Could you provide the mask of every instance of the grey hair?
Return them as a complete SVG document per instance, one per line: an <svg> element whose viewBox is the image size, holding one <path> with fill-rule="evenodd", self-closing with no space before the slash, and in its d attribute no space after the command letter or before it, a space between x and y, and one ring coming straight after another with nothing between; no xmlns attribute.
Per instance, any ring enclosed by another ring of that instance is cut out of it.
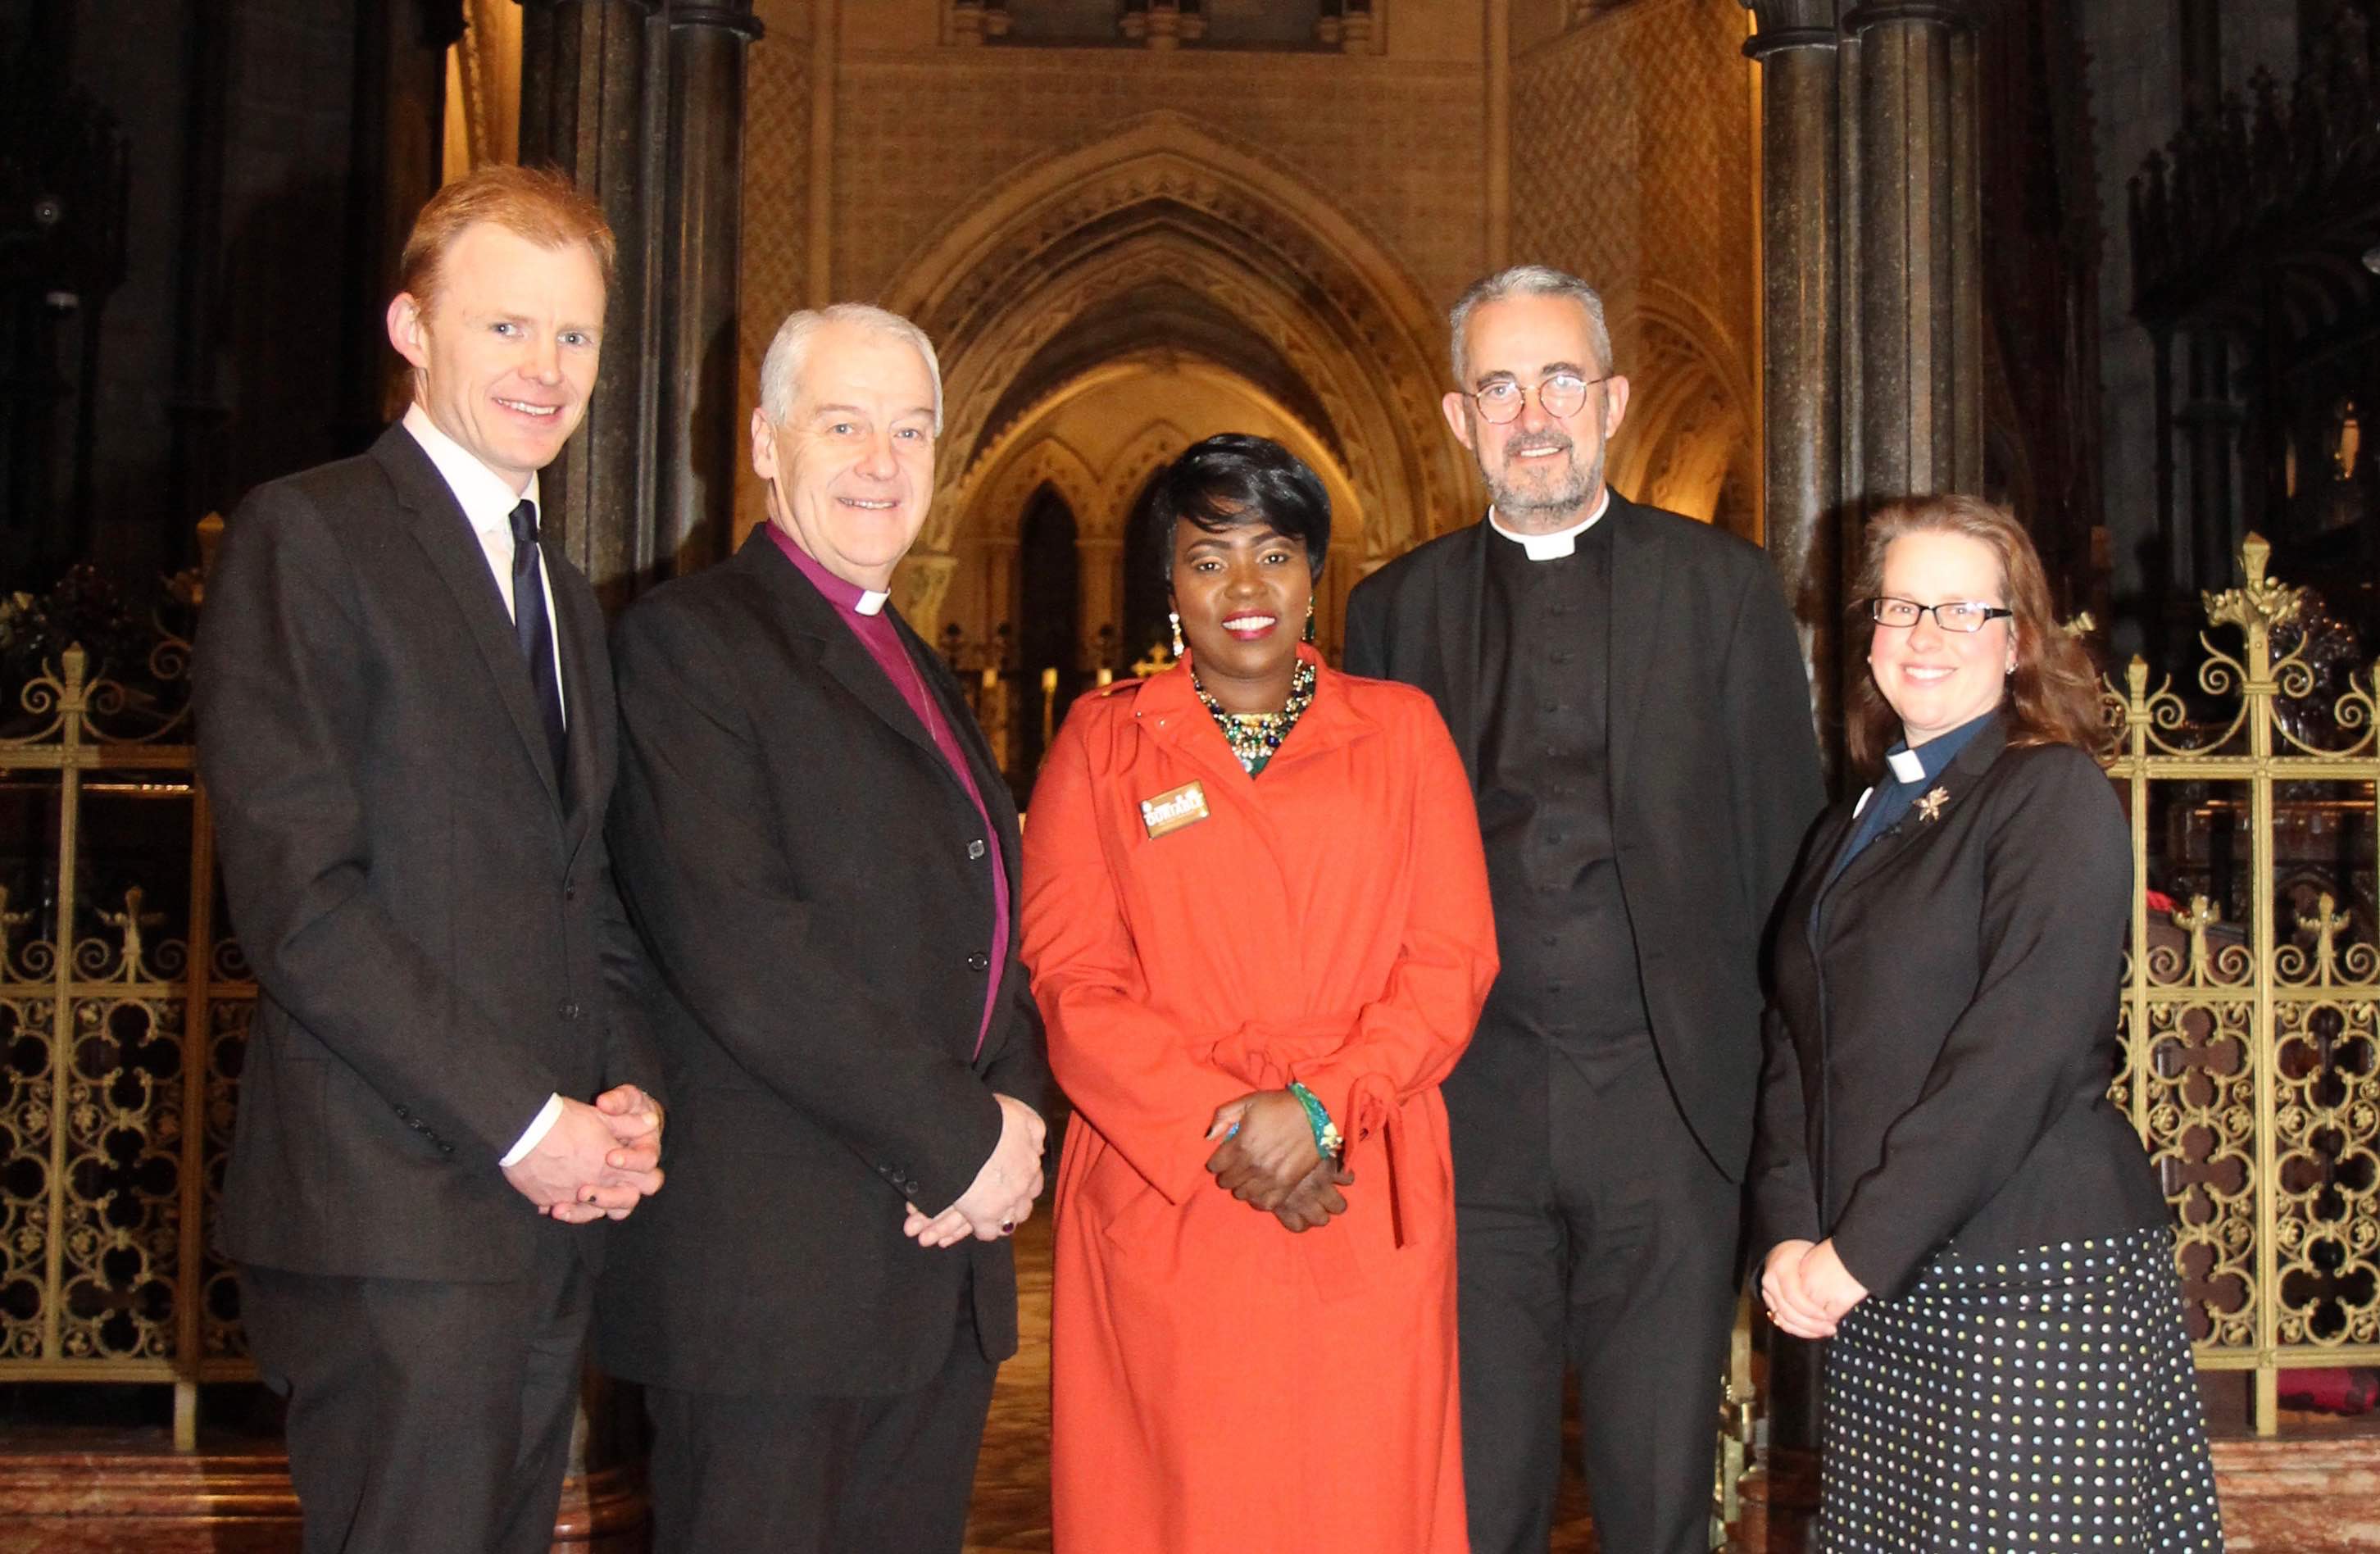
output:
<svg viewBox="0 0 2380 1554"><path fill-rule="evenodd" d="M939 437L943 422L942 383L937 353L928 334L909 319L886 310L863 303L839 302L820 309L798 310L785 317L768 347L759 372L759 408L772 424L782 425L792 412L795 386L807 360L810 341L821 328L833 323L850 324L898 338L912 346L923 359L933 385L933 428Z"/></svg>
<svg viewBox="0 0 2380 1554"><path fill-rule="evenodd" d="M1451 364L1457 387L1468 390L1465 334L1470 317L1480 306L1517 297L1566 297L1577 302L1588 317L1590 340L1601 372L1609 373L1615 370L1603 300L1596 290L1577 275L1547 264L1522 264L1507 268L1477 281L1465 291L1450 312Z"/></svg>

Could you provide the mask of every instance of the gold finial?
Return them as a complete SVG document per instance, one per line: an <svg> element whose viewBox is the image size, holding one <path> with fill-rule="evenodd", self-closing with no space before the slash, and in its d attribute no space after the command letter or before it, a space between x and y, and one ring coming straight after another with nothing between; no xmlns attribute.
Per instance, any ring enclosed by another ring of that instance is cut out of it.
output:
<svg viewBox="0 0 2380 1554"><path fill-rule="evenodd" d="M2189 907L2173 912L2172 920L2175 925L2190 932L2192 980L2204 986L2209 979L2211 965L2208 954L2206 932L2209 927L2223 920L2220 907L2204 894L2192 894Z"/></svg>
<svg viewBox="0 0 2380 1554"><path fill-rule="evenodd" d="M2271 547L2261 536L2251 532L2240 546L2240 562L2246 580L2241 586L2217 592L2203 592L2202 599L2210 625L2236 625L2253 637L2295 619L2302 603L2303 590L2268 578L2266 571Z"/></svg>
<svg viewBox="0 0 2380 1554"><path fill-rule="evenodd" d="M118 929L122 936L122 953L117 975L124 981L138 981L142 975L145 952L141 933L142 927L153 927L165 921L162 912L143 912L144 890L136 884L125 892L125 909L120 912L101 911L98 916L104 924Z"/></svg>
<svg viewBox="0 0 2380 1554"><path fill-rule="evenodd" d="M2329 892L2319 893L2316 909L2312 915L2297 915L2296 921L2300 929L2316 935L2316 982L2327 986L2332 980L2337 960L2337 941L2341 931L2350 926L2350 917L2336 910L2336 898Z"/></svg>

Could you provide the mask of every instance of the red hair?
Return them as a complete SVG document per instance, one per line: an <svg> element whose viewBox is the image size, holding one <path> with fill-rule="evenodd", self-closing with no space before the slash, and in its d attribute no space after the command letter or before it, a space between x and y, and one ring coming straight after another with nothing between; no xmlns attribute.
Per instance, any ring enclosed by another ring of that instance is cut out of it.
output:
<svg viewBox="0 0 2380 1554"><path fill-rule="evenodd" d="M2065 744L2095 753L2107 740L2098 674L2082 643L2058 625L2045 571L2028 534L2008 508L1965 495L1931 495L1895 502L1877 510L1865 526L1864 554L1854 589L1863 657L1876 629L1864 606L1880 592L1886 554L1895 540L1915 533L1952 533L1973 540L1990 549L1998 562L2002 603L2011 611L2016 662L2002 706L2011 747ZM1901 734L1900 721L1870 676L1859 681L1846 722L1846 745L1854 767L1865 776L1880 771L1885 753Z"/></svg>
<svg viewBox="0 0 2380 1554"><path fill-rule="evenodd" d="M499 164L485 165L441 188L420 210L403 249L398 278L400 291L410 294L425 311L430 308L446 253L468 227L482 222L492 223L543 249L559 249L575 243L584 245L595 261L607 294L614 277L617 241L600 206L566 176L553 170Z"/></svg>

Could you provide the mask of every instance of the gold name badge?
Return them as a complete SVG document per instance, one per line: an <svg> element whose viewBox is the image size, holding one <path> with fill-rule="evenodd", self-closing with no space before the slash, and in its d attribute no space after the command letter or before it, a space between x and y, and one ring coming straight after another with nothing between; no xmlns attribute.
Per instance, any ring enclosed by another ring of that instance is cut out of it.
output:
<svg viewBox="0 0 2380 1554"><path fill-rule="evenodd" d="M1209 813L1201 783L1194 781L1164 793L1140 801L1139 807L1147 833L1153 840L1209 818Z"/></svg>

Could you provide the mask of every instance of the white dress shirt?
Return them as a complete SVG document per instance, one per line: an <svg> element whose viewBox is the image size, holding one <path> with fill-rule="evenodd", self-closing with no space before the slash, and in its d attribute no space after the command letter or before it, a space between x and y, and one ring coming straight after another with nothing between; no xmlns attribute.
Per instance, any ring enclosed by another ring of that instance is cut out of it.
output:
<svg viewBox="0 0 2380 1554"><path fill-rule="evenodd" d="M510 515L521 499L538 504L540 484L533 473L525 491L516 494L500 476L439 429L418 401L408 407L401 423L423 449L455 498L480 545L508 616L514 616L513 569L516 550ZM555 1093L547 1101L499 1162L504 1168L516 1164L540 1142L563 1112L563 1099ZM567 725L567 703L560 654L558 624L550 630L554 658L554 675ZM550 577L540 545L539 566L549 624L557 623Z"/></svg>
<svg viewBox="0 0 2380 1554"><path fill-rule="evenodd" d="M1603 489L1594 508L1586 516L1563 529L1543 534L1515 532L1503 525L1491 505L1488 516L1491 528L1499 535L1522 546L1530 561L1540 561L1565 557L1574 552L1577 540L1604 516L1609 506L1610 492L1608 484Z"/></svg>

